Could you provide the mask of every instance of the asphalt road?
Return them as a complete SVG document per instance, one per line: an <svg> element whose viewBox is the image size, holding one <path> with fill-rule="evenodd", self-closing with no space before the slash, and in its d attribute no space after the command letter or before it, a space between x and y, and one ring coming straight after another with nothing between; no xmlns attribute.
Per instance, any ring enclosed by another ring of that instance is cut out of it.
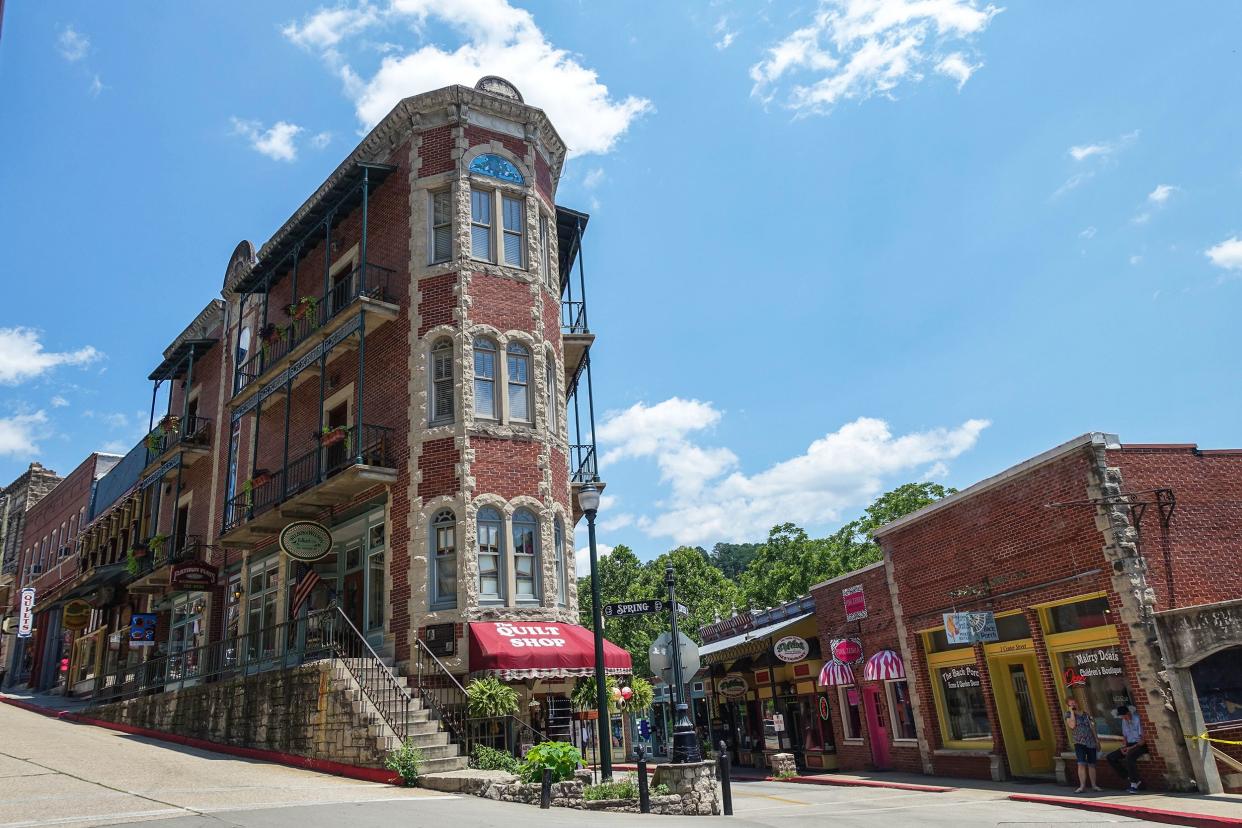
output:
<svg viewBox="0 0 1242 828"><path fill-rule="evenodd" d="M933 793L772 783L737 783L734 787L735 816L728 818L678 818L552 810L355 781L177 746L94 727L63 722L0 704L0 828L62 827L140 824L160 828L339 828L392 828L396 826L434 826L440 828L501 825L508 828L645 824L767 826L944 826L1148 824L1139 821L1048 806L1011 802L988 790Z"/></svg>

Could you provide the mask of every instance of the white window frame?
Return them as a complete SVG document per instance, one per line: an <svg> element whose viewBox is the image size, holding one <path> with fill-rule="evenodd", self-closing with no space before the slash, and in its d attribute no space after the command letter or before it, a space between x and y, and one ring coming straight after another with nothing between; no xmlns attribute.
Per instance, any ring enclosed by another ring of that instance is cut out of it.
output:
<svg viewBox="0 0 1242 828"><path fill-rule="evenodd" d="M556 379L556 365L554 353L550 349L545 352L545 376L547 403L546 421L549 435L555 438L559 436L559 425L560 419L558 415L559 410L558 403L559 398Z"/></svg>
<svg viewBox="0 0 1242 828"><path fill-rule="evenodd" d="M838 699L842 724L842 732L845 742L863 742L862 732L864 712L863 708L862 687L858 684L838 686ZM848 731L851 721L849 714L849 707L847 695L848 689L855 689L859 694L859 733L850 736Z"/></svg>
<svg viewBox="0 0 1242 828"><path fill-rule="evenodd" d="M431 598L429 610L455 609L457 605L458 578L460 571L458 555L458 534L455 513L450 509L441 509L436 512L430 527L430 558L432 565L429 594ZM450 596L440 592L440 572L443 561L452 556L454 566L453 591ZM441 554L441 532L446 529L451 532L452 550L451 556L447 554Z"/></svg>
<svg viewBox="0 0 1242 828"><path fill-rule="evenodd" d="M561 606L566 606L568 599L568 581L567 560L565 556L565 534L563 522L558 515L554 520L554 550L556 573L557 603Z"/></svg>
<svg viewBox="0 0 1242 828"><path fill-rule="evenodd" d="M428 264L438 264L448 262L452 260L453 236L452 232L453 204L451 187L429 191L428 196ZM443 198L447 203L447 221L436 222L436 203L438 198ZM447 229L447 250L440 255L437 250L437 231Z"/></svg>
<svg viewBox="0 0 1242 828"><path fill-rule="evenodd" d="M471 258L480 261L496 264L496 243L495 232L497 212L496 207L496 190L481 187L471 186L470 190L471 202L470 212L471 230ZM485 230L490 249L485 256L480 256L476 250L475 240L478 230ZM489 215L486 222L478 220L475 213L475 195L483 196L480 203L487 203L489 210Z"/></svg>
<svg viewBox="0 0 1242 828"><path fill-rule="evenodd" d="M484 506L477 511L476 518L476 557L479 563L476 585L478 592L478 603L483 604L504 604L506 600L507 585L506 558L506 522L500 509L493 506ZM483 570L481 563L483 556L483 526L485 522L496 529L496 542L495 551L487 554L496 556L496 569L497 593L483 593Z"/></svg>
<svg viewBox="0 0 1242 828"><path fill-rule="evenodd" d="M473 348L474 418L499 422L501 418L501 404L496 392L501 379L498 375L501 364L499 347L496 341L486 336L476 336L473 341ZM489 382L491 387L492 412L482 414L479 404L480 397L479 390L479 382ZM478 364L479 350L485 350L493 355L492 373L490 377L481 377ZM484 343L485 347L480 348L480 343Z"/></svg>
<svg viewBox="0 0 1242 828"><path fill-rule="evenodd" d="M540 243L544 280L550 290L557 291L557 287L554 281L550 243L549 223L548 214L540 209L539 216L539 223Z"/></svg>
<svg viewBox="0 0 1242 828"><path fill-rule="evenodd" d="M505 266L524 269L526 264L526 242L527 228L525 197L498 190L501 221L498 224L500 246L498 247L499 257ZM507 223L507 209L510 203L516 205L519 226L516 230L510 229ZM507 243L510 237L517 237L517 263L509 261Z"/></svg>
<svg viewBox="0 0 1242 828"><path fill-rule="evenodd" d="M429 424L434 426L454 423L455 418L454 359L453 342L445 337L435 340L429 352L429 381L430 385L428 406L429 414ZM448 387L448 412L441 411L439 405L441 386L446 383ZM439 367L446 353L447 355L448 377L439 376Z"/></svg>
<svg viewBox="0 0 1242 828"><path fill-rule="evenodd" d="M513 340L505 345L505 406L508 421L526 424L534 424L533 401L531 391L531 377L532 357L531 350L524 342ZM526 417L519 417L514 414L513 398L516 389L525 400ZM525 363L525 380L514 380L515 372L512 368L511 360L522 359Z"/></svg>
<svg viewBox="0 0 1242 828"><path fill-rule="evenodd" d="M538 515L528 508L519 508L514 513L510 521L513 539L512 546L514 581L514 594L516 602L524 604L534 604L539 602L542 596L541 581L541 528ZM531 595L523 595L517 585L521 580L519 559L530 558L530 573ZM520 526L524 531L529 530L533 539L533 551L528 554L518 551L518 531Z"/></svg>
<svg viewBox="0 0 1242 828"><path fill-rule="evenodd" d="M497 187L480 186L472 183L470 189L471 255L472 259L515 269L526 270L528 266L528 237L527 200L525 192ZM508 229L505 220L506 201L512 201L519 207L520 227L516 230ZM519 263L511 263L505 255L505 240L511 236L517 236L519 245ZM477 220L475 212L475 194L481 195L488 204L490 214L486 222ZM490 249L485 256L478 255L475 246L476 231L485 231Z"/></svg>
<svg viewBox="0 0 1242 828"><path fill-rule="evenodd" d="M917 743L917 735L918 729L917 720L912 718L915 728L915 737L898 737L898 720L894 684L903 683L907 685L907 694L909 694L909 683L908 679L885 680L885 694L887 701L889 717L890 731L893 743L910 744ZM913 714L913 706L911 702L911 709Z"/></svg>

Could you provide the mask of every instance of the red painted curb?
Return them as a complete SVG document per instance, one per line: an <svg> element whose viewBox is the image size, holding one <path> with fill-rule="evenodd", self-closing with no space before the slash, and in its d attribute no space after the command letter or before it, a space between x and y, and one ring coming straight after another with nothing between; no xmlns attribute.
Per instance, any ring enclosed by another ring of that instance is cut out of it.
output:
<svg viewBox="0 0 1242 828"><path fill-rule="evenodd" d="M56 711L14 699L0 697L0 701L25 710L66 721L108 729L203 750L271 762L297 768L366 781L397 785L401 784L400 778L391 771L351 765L276 751L230 745L144 728L91 718L67 711Z"/></svg>
<svg viewBox="0 0 1242 828"><path fill-rule="evenodd" d="M1129 805L1108 801L1022 794L1011 794L1008 799L1015 801L1054 805L1085 810L1112 813L1163 823L1206 828L1219 828L1223 826L1242 826L1242 818L1225 817L1206 814L1158 809L1139 805Z"/></svg>
<svg viewBox="0 0 1242 828"><path fill-rule="evenodd" d="M933 793L955 792L958 788L907 783L891 782L825 776L798 776L782 779L769 776L764 781L788 782L793 783L832 786L883 788Z"/></svg>

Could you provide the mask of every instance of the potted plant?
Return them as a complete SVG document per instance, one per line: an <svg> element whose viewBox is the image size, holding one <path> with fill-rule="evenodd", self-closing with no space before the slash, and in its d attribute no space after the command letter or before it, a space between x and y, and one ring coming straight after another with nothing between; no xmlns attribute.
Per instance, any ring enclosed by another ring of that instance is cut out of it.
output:
<svg viewBox="0 0 1242 828"><path fill-rule="evenodd" d="M518 709L518 696L515 689L501 682L497 678L490 676L472 681L466 686L467 706L470 718L499 718L515 714Z"/></svg>
<svg viewBox="0 0 1242 828"><path fill-rule="evenodd" d="M147 540L147 545L152 555L157 556L161 553L168 539L168 535L157 533Z"/></svg>
<svg viewBox="0 0 1242 828"><path fill-rule="evenodd" d="M126 560L126 570L129 575L137 575L140 570L140 559L135 555L136 548L130 550Z"/></svg>
<svg viewBox="0 0 1242 828"><path fill-rule="evenodd" d="M312 296L303 296L300 300L288 306L288 312L291 318L295 320L300 320L309 313L314 311L317 306L317 299Z"/></svg>
<svg viewBox="0 0 1242 828"><path fill-rule="evenodd" d="M129 557L136 559L146 558L150 551L149 542L136 542L130 550L129 553Z"/></svg>
<svg viewBox="0 0 1242 828"><path fill-rule="evenodd" d="M577 720L598 720L598 711L596 701L596 689L594 677L585 677L578 678L571 694L571 702L577 710L574 715ZM615 678L610 676L606 680L606 693L610 700L609 707L612 712L617 712L617 705L615 701L620 691Z"/></svg>
<svg viewBox="0 0 1242 828"><path fill-rule="evenodd" d="M320 441L322 446L327 447L343 442L349 430L347 426L338 426L336 427L325 427L320 434Z"/></svg>
<svg viewBox="0 0 1242 828"><path fill-rule="evenodd" d="M148 451L152 453L157 453L161 450L164 433L162 425L157 425L147 436L145 441Z"/></svg>
<svg viewBox="0 0 1242 828"><path fill-rule="evenodd" d="M168 414L162 419L159 427L162 432L168 434L174 434L179 433L180 427L180 416Z"/></svg>

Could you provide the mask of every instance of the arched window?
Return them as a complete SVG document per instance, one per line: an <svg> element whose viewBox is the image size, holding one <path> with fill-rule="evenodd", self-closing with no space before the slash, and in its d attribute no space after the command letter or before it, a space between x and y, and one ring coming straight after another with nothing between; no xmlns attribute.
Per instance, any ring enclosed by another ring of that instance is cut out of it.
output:
<svg viewBox="0 0 1242 828"><path fill-rule="evenodd" d="M519 601L537 601L539 597L539 527L537 519L533 513L526 509L519 509L514 513L512 521L513 533L514 567L516 587L516 596Z"/></svg>
<svg viewBox="0 0 1242 828"><path fill-rule="evenodd" d="M524 177L514 164L502 156L495 154L483 154L474 158L469 168L470 172L498 179L520 185L525 184Z"/></svg>
<svg viewBox="0 0 1242 828"><path fill-rule="evenodd" d="M558 515L554 523L554 548L556 575L556 581L558 593L558 604L564 606L568 603L568 576L564 545L564 530L562 521Z"/></svg>
<svg viewBox="0 0 1242 828"><path fill-rule="evenodd" d="M240 332L238 341L237 358L237 365L240 366L246 363L249 352L252 336L250 326L245 326Z"/></svg>
<svg viewBox="0 0 1242 828"><path fill-rule="evenodd" d="M496 346L491 340L478 336L474 341L474 408L476 417L490 419L498 419L498 414L495 396L496 364Z"/></svg>
<svg viewBox="0 0 1242 828"><path fill-rule="evenodd" d="M430 580L431 610L449 609L457 607L457 557L455 515L451 510L445 509L436 514L431 526L431 553L432 571Z"/></svg>
<svg viewBox="0 0 1242 828"><path fill-rule="evenodd" d="M444 338L436 342L431 351L431 378L430 421L433 425L453 422L454 416L453 348L451 340Z"/></svg>
<svg viewBox="0 0 1242 828"><path fill-rule="evenodd" d="M511 342L507 347L507 368L509 419L527 422L532 422L529 388L530 351L519 342Z"/></svg>
<svg viewBox="0 0 1242 828"><path fill-rule="evenodd" d="M499 603L504 601L503 567L503 523L500 513L492 507L485 507L479 510L477 519L478 555L478 585L479 601L485 603Z"/></svg>
<svg viewBox="0 0 1242 828"><path fill-rule="evenodd" d="M552 350L546 351L545 364L546 403L547 411L546 416L547 428L550 436L555 437L558 433L559 420L558 415L558 400L555 369L555 360Z"/></svg>

